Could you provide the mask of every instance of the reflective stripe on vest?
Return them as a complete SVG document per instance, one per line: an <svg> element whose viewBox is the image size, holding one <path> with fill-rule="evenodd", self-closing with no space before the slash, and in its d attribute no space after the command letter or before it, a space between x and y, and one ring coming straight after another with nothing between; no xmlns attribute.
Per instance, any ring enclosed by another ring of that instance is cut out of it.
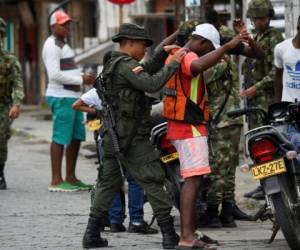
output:
<svg viewBox="0 0 300 250"><path fill-rule="evenodd" d="M206 91L205 85L201 73L197 76L192 78L190 84L190 92L189 96L187 96L182 85L181 78L181 71L179 71L168 80L164 93L164 97L163 101L164 103L163 116L167 119L172 120L183 121L192 124L199 124L208 122L209 114ZM197 137L197 130L195 129L193 133ZM170 59L170 55L165 62L168 63ZM198 91L199 93L202 96L198 96ZM199 104L198 99L200 102Z"/></svg>

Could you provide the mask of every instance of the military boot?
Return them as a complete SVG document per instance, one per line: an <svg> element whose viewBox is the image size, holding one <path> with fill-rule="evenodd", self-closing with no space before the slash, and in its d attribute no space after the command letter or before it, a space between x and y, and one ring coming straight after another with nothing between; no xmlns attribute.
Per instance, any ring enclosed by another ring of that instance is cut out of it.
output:
<svg viewBox="0 0 300 250"><path fill-rule="evenodd" d="M207 208L205 214L201 216L198 223L198 227L201 228L221 228L222 226L218 214L218 205L210 204L208 202Z"/></svg>
<svg viewBox="0 0 300 250"><path fill-rule="evenodd" d="M4 164L0 164L0 190L4 190L8 188L7 187L4 174Z"/></svg>
<svg viewBox="0 0 300 250"><path fill-rule="evenodd" d="M237 226L234 220L233 213L233 203L229 202L223 202L222 205L222 209L219 217L221 222L224 228L225 227L237 227Z"/></svg>
<svg viewBox="0 0 300 250"><path fill-rule="evenodd" d="M170 215L170 217L163 220L160 220L157 222L159 227L160 227L163 239L162 243L163 249L174 249L176 245L178 245L179 240L180 238L178 234L176 232L174 226L173 218Z"/></svg>
<svg viewBox="0 0 300 250"><path fill-rule="evenodd" d="M84 249L97 248L106 247L108 246L108 242L106 239L102 238L101 237L100 231L103 226L102 219L98 217L93 217L95 216L90 215L88 222L88 223L83 239L82 244Z"/></svg>
<svg viewBox="0 0 300 250"><path fill-rule="evenodd" d="M251 221L253 220L253 217L250 215L249 215L242 211L240 209L236 204L233 204L233 216L235 220Z"/></svg>

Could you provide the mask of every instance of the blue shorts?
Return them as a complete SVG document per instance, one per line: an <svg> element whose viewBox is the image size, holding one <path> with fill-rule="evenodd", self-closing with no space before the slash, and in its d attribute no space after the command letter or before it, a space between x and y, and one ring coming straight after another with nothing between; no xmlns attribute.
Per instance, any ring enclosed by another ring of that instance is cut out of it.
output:
<svg viewBox="0 0 300 250"><path fill-rule="evenodd" d="M63 145L69 145L74 138L81 141L85 141L85 128L83 122L84 121L83 117L83 113L72 109L72 104L78 99L74 98L66 98L68 97L63 98L51 97L47 96L46 99L47 104L50 106L52 111L53 127L52 141L58 144Z"/></svg>

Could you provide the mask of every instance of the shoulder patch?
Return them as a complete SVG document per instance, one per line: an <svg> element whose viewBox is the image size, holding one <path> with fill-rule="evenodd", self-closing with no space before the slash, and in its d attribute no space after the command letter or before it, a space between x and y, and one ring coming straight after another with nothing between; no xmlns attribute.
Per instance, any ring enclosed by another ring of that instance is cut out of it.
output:
<svg viewBox="0 0 300 250"><path fill-rule="evenodd" d="M57 39L55 39L55 45L61 48L65 45L65 42L61 41Z"/></svg>
<svg viewBox="0 0 300 250"><path fill-rule="evenodd" d="M143 70L144 72L144 68L142 66L138 66L132 69L132 71L133 73L138 74L142 72Z"/></svg>

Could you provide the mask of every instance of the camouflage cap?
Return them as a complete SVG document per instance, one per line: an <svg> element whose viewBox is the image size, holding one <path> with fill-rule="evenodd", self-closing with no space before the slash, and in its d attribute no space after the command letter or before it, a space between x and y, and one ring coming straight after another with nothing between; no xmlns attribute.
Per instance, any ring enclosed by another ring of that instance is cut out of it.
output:
<svg viewBox="0 0 300 250"><path fill-rule="evenodd" d="M123 38L127 38L137 40L145 40L147 44L147 47L151 46L153 43L154 42L150 39L148 34L146 30L142 27L135 24L129 23L125 23L121 25L119 29L119 33L112 37L112 41L115 42L121 42L119 41Z"/></svg>
<svg viewBox="0 0 300 250"><path fill-rule="evenodd" d="M0 32L1 32L5 33L6 23L0 16Z"/></svg>
<svg viewBox="0 0 300 250"><path fill-rule="evenodd" d="M248 5L247 16L248 17L252 18L255 17L263 17L267 16L271 18L273 17L275 13L271 2L269 1L271 0L251 0Z"/></svg>

